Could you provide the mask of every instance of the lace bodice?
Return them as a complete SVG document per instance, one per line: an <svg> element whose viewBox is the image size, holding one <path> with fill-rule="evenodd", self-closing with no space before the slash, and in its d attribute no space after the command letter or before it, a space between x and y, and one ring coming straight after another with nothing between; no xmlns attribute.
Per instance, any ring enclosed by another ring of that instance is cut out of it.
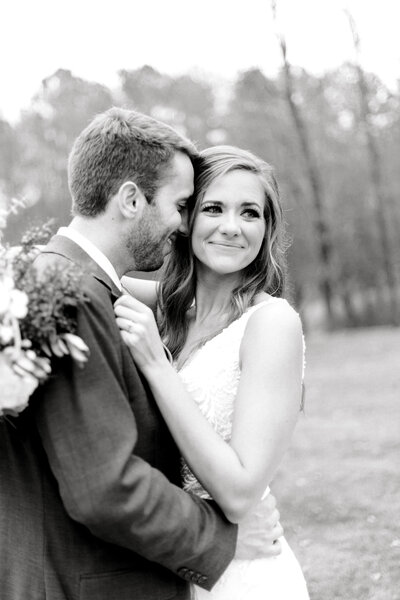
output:
<svg viewBox="0 0 400 600"><path fill-rule="evenodd" d="M274 302L287 302L282 299L272 297L248 309L244 314L199 348L181 368L179 374L187 390L198 405L200 410L217 432L224 440L229 441L231 434L234 406L240 375L240 347L247 323L251 315L262 306ZM210 498L208 493L197 480L183 459L181 472L184 489L204 498Z"/></svg>

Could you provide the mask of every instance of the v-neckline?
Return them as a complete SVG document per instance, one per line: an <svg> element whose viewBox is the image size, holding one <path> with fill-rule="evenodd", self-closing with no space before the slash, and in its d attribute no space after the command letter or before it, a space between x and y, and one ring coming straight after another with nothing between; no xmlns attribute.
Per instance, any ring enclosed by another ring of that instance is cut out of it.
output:
<svg viewBox="0 0 400 600"><path fill-rule="evenodd" d="M230 327L242 319L251 310L264 304L266 304L272 300L275 297L271 296L269 298L249 307L236 319L231 322L218 332L210 338L206 340L203 344L196 349L189 353L182 365L179 365L178 360L174 361L174 365L177 371L179 372L190 364L196 355L202 350L210 343L226 332Z"/></svg>

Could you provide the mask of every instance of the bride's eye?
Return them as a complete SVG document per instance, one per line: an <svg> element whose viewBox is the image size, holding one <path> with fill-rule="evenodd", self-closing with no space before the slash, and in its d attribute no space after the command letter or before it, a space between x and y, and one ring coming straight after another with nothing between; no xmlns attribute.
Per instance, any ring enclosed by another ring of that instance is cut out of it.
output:
<svg viewBox="0 0 400 600"><path fill-rule="evenodd" d="M219 204L211 203L206 203L201 206L201 212L207 213L210 214L217 214L221 213L222 210L220 205Z"/></svg>
<svg viewBox="0 0 400 600"><path fill-rule="evenodd" d="M260 218L261 216L260 212L258 210L251 208L246 208L242 213L245 217L250 218Z"/></svg>

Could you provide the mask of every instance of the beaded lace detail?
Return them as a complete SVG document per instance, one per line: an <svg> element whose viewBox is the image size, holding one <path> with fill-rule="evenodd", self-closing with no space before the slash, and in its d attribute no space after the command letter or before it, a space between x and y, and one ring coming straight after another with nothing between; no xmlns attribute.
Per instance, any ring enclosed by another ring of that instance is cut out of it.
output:
<svg viewBox="0 0 400 600"><path fill-rule="evenodd" d="M217 432L224 440L229 441L231 434L235 399L240 377L240 347L248 320L252 314L262 306L274 302L286 302L285 300L272 297L251 307L237 319L199 348L181 368L179 374L187 390L198 405L200 410ZM200 484L184 460L182 458L181 474L184 489L204 498L210 498L209 494Z"/></svg>

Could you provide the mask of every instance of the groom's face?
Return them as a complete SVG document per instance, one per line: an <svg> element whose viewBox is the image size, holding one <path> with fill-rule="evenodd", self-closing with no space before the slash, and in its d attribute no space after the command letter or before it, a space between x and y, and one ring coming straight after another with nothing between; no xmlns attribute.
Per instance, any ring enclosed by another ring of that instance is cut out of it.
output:
<svg viewBox="0 0 400 600"><path fill-rule="evenodd" d="M192 164L188 156L181 152L176 152L165 178L158 189L151 204L146 205L130 241L130 249L134 257L136 270L147 271L156 270L162 266L165 256L170 251L171 239L178 230L185 231L187 227L186 218L186 208L188 199L193 195L194 187L194 172Z"/></svg>

